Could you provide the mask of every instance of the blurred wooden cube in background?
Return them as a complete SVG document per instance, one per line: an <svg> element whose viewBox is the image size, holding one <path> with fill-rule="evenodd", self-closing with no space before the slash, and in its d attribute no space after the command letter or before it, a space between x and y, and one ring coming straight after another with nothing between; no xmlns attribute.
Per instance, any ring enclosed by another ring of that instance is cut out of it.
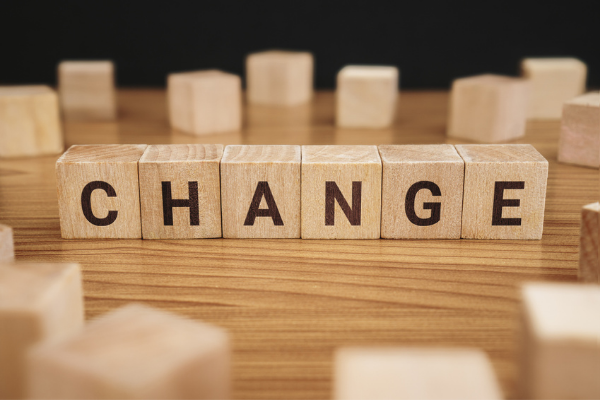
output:
<svg viewBox="0 0 600 400"><path fill-rule="evenodd" d="M596 283L600 283L600 227L600 203L596 202L582 207L581 218L580 245L579 252L579 266L578 275L579 279L585 282Z"/></svg>
<svg viewBox="0 0 600 400"><path fill-rule="evenodd" d="M597 168L600 166L600 92L592 92L575 98L564 103L561 125L558 159L561 162Z"/></svg>
<svg viewBox="0 0 600 400"><path fill-rule="evenodd" d="M9 262L14 260L14 246L13 231L11 227L4 225L0 224L0 262Z"/></svg>

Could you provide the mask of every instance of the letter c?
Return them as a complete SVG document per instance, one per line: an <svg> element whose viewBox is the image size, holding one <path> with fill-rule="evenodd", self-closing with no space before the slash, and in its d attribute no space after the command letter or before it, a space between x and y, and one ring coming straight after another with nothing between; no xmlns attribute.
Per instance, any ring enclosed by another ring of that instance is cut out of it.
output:
<svg viewBox="0 0 600 400"><path fill-rule="evenodd" d="M81 204L83 213L86 219L92 224L98 226L107 226L111 224L117 219L118 211L111 210L105 218L98 218L93 214L91 206L91 195L94 190L98 189L105 190L107 197L117 197L116 193L113 187L109 183L101 181L94 181L87 184L83 189L81 196Z"/></svg>

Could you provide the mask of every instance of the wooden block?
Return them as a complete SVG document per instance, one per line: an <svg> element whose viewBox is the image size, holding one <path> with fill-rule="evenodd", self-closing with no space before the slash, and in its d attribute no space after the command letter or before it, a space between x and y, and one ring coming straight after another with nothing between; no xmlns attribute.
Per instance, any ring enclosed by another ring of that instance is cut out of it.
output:
<svg viewBox="0 0 600 400"><path fill-rule="evenodd" d="M526 113L530 90L529 83L523 79L488 74L453 80L451 94L449 118L447 136L485 143L495 143L508 141L524 136L526 123Z"/></svg>
<svg viewBox="0 0 600 400"><path fill-rule="evenodd" d="M313 95L313 71L314 67L313 56L310 52L281 51L265 51L247 55L246 62L247 98L249 103L279 106L292 106L306 103L310 101Z"/></svg>
<svg viewBox="0 0 600 400"><path fill-rule="evenodd" d="M10 157L35 156L49 154L57 154L63 151L63 137L60 122L57 94L47 86L0 86L0 157Z"/></svg>
<svg viewBox="0 0 600 400"><path fill-rule="evenodd" d="M301 219L301 235L303 239L376 239L380 238L381 212L381 190L382 168L381 160L376 146L314 146L302 146Z"/></svg>
<svg viewBox="0 0 600 400"><path fill-rule="evenodd" d="M434 239L439 238L460 239L461 228L464 172L464 162L452 145L442 144L438 145L386 145L378 146L383 166L381 233L381 237L391 239Z"/></svg>
<svg viewBox="0 0 600 400"><path fill-rule="evenodd" d="M522 328L520 386L520 398L537 399L596 399L600 397L600 287L596 285L544 283L530 283L522 287Z"/></svg>
<svg viewBox="0 0 600 400"><path fill-rule="evenodd" d="M561 131L559 143L558 160L561 162L597 168L600 166L600 92L592 92L568 101L564 104L561 125Z"/></svg>
<svg viewBox="0 0 600 400"><path fill-rule="evenodd" d="M521 75L530 81L532 90L528 111L528 118L535 119L560 119L563 104L567 101L582 94L585 90L587 70L586 65L578 59L570 58L528 58L521 61Z"/></svg>
<svg viewBox="0 0 600 400"><path fill-rule="evenodd" d="M34 344L46 340L57 340L76 333L83 327L84 317L80 267L76 264L52 264L8 263L0 265L0 398L23 398L26 393L26 353Z"/></svg>
<svg viewBox="0 0 600 400"><path fill-rule="evenodd" d="M346 128L384 128L390 126L394 120L398 90L399 72L396 67L388 66L354 66L350 65L341 69L337 76L336 101L336 126Z"/></svg>
<svg viewBox="0 0 600 400"><path fill-rule="evenodd" d="M221 237L221 196L219 167L223 152L223 145L181 144L179 145L152 145L147 148L139 162L139 175L142 223L142 238L147 239L171 239L212 238Z"/></svg>
<svg viewBox="0 0 600 400"><path fill-rule="evenodd" d="M300 146L286 145L288 146L266 145L251 146L247 145L231 145L226 147L221 166L223 223L223 238L300 238L300 205L301 151Z"/></svg>
<svg viewBox="0 0 600 400"><path fill-rule="evenodd" d="M338 349L335 356L334 398L340 400L371 400L384 399L388 400L413 399L502 399L502 394L496 379L492 365L484 352L478 349L460 348L413 348L391 347L350 347Z"/></svg>
<svg viewBox="0 0 600 400"><path fill-rule="evenodd" d="M58 344L41 345L33 349L30 359L30 377L29 395L34 398L57 399L142 399L146 398L177 399L228 399L230 392L230 348L228 334L224 329L133 303L90 322L81 334Z"/></svg>
<svg viewBox="0 0 600 400"><path fill-rule="evenodd" d="M582 207L581 220L580 247L579 260L579 268L578 275L579 279L585 282L596 283L600 283L600 256L599 252L600 234L600 203L596 202Z"/></svg>
<svg viewBox="0 0 600 400"><path fill-rule="evenodd" d="M216 70L206 70L193 72L173 73L168 76L168 97L170 122L172 127L187 133L198 135L239 130L241 126L241 81L239 76Z"/></svg>
<svg viewBox="0 0 600 400"><path fill-rule="evenodd" d="M72 120L114 120L117 115L115 89L114 66L112 61L62 61L58 67L58 80L61 106L65 119Z"/></svg>
<svg viewBox="0 0 600 400"><path fill-rule="evenodd" d="M61 234L64 239L83 238L141 238L140 205L138 171L138 162L147 146L143 145L75 145L68 149L56 162L56 170Z"/></svg>
<svg viewBox="0 0 600 400"><path fill-rule="evenodd" d="M525 144L507 144L503 145L456 145L456 149L465 162L465 173L461 238L480 239L541 239L543 231L545 200L548 170L548 162L533 146Z"/></svg>
<svg viewBox="0 0 600 400"><path fill-rule="evenodd" d="M11 227L4 225L0 224L0 263L5 262L9 262L14 260L14 248L13 231Z"/></svg>

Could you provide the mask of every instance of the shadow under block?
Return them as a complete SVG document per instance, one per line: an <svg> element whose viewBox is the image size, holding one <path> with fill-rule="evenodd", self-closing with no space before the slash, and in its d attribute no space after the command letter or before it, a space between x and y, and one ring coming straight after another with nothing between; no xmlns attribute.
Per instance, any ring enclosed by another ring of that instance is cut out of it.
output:
<svg viewBox="0 0 600 400"><path fill-rule="evenodd" d="M587 67L582 61L572 58L528 58L521 61L521 75L531 82L531 97L528 109L528 119L561 119L562 105L567 101L585 92L586 83Z"/></svg>
<svg viewBox="0 0 600 400"><path fill-rule="evenodd" d="M168 76L168 102L170 123L172 127L187 133L198 135L240 130L242 120L241 87L240 76L216 70L206 70L193 72L173 73Z"/></svg>
<svg viewBox="0 0 600 400"><path fill-rule="evenodd" d="M396 103L398 96L399 71L396 67L388 66L354 66L350 65L341 69L337 76L336 101L336 126L343 128L384 128L389 126L394 122Z"/></svg>
<svg viewBox="0 0 600 400"><path fill-rule="evenodd" d="M505 144L503 145L455 145L456 149L465 162L465 171L461 238L474 239L542 239L548 170L548 162L533 146L526 144Z"/></svg>
<svg viewBox="0 0 600 400"><path fill-rule="evenodd" d="M64 117L68 120L114 120L117 114L115 89L114 66L111 61L62 61L58 67L58 82L61 106Z"/></svg>
<svg viewBox="0 0 600 400"><path fill-rule="evenodd" d="M381 237L391 239L461 239L461 228L464 170L464 161L457 152L454 146L446 144L438 145L381 145L379 149L383 167L382 194Z"/></svg>
<svg viewBox="0 0 600 400"><path fill-rule="evenodd" d="M56 161L56 171L61 234L64 239L85 238L141 238L140 201L139 193L138 162L147 146L143 145L118 145L73 145Z"/></svg>
<svg viewBox="0 0 600 400"><path fill-rule="evenodd" d="M314 63L312 54L308 52L280 51L267 51L250 54L246 57L247 98L249 103L276 106L292 106L306 103L310 101L313 95L313 77Z"/></svg>
<svg viewBox="0 0 600 400"><path fill-rule="evenodd" d="M0 158L7 157L35 156L49 154L58 154L64 150L63 135L61 129L57 94L47 86L0 86Z"/></svg>
<svg viewBox="0 0 600 400"><path fill-rule="evenodd" d="M31 346L44 340L57 340L78 332L84 325L84 311L80 267L76 264L40 264L26 263L0 264L0 398L23 398L26 393L26 354Z"/></svg>
<svg viewBox="0 0 600 400"><path fill-rule="evenodd" d="M458 399L502 399L502 394L489 359L483 351L477 349L461 348L436 348L351 347L338 349L335 356L334 399L343 400Z"/></svg>
<svg viewBox="0 0 600 400"><path fill-rule="evenodd" d="M165 399L224 399L230 396L230 347L228 335L224 329L137 304L131 304L94 320L87 324L82 333L58 344L39 345L30 355L30 382L29 393L32 398L65 399L136 399L158 398Z"/></svg>
<svg viewBox="0 0 600 400"><path fill-rule="evenodd" d="M0 224L0 263L5 262L10 262L14 260L14 248L13 231L11 227L4 225Z"/></svg>
<svg viewBox="0 0 600 400"><path fill-rule="evenodd" d="M532 283L522 286L522 328L520 386L519 398L542 399L600 399L600 285L542 283Z"/></svg>
<svg viewBox="0 0 600 400"><path fill-rule="evenodd" d="M596 202L582 207L581 220L580 245L578 277L581 281L600 284L600 203Z"/></svg>
<svg viewBox="0 0 600 400"><path fill-rule="evenodd" d="M600 165L600 92L592 92L570 100L564 103L561 124L561 129L558 154L558 160L562 162L579 165L598 168Z"/></svg>
<svg viewBox="0 0 600 400"><path fill-rule="evenodd" d="M221 166L223 225L223 238L300 238L300 210L301 150L300 146L286 145L231 145L226 147Z"/></svg>
<svg viewBox="0 0 600 400"><path fill-rule="evenodd" d="M142 235L143 239L175 239L216 238L221 237L221 195L219 166L223 153L223 145L183 144L179 145L149 145L139 161L139 181L141 205Z"/></svg>
<svg viewBox="0 0 600 400"><path fill-rule="evenodd" d="M381 190L382 168L381 160L376 146L359 146L335 145L321 146L302 146L301 218L301 235L303 239L380 239L381 211Z"/></svg>
<svg viewBox="0 0 600 400"><path fill-rule="evenodd" d="M529 83L523 79L487 74L454 80L451 91L448 129L447 136L470 140L483 143L495 143L508 141L524 136L526 124L526 113L530 90Z"/></svg>

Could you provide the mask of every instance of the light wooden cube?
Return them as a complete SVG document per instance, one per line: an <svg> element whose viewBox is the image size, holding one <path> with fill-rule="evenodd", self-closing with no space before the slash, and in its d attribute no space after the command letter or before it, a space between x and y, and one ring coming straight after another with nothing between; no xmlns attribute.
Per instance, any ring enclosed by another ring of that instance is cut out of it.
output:
<svg viewBox="0 0 600 400"><path fill-rule="evenodd" d="M542 239L548 170L548 162L533 146L524 144L503 145L456 145L456 149L465 162L465 171L461 238L480 239Z"/></svg>
<svg viewBox="0 0 600 400"><path fill-rule="evenodd" d="M334 399L347 400L454 399L502 399L502 394L489 359L483 351L469 348L413 348L391 347L350 347L338 349L335 356Z"/></svg>
<svg viewBox="0 0 600 400"><path fill-rule="evenodd" d="M522 289L522 337L520 383L520 398L537 399L600 399L600 286L596 285L547 283L533 283L524 285Z"/></svg>
<svg viewBox="0 0 600 400"><path fill-rule="evenodd" d="M83 327L84 321L83 300L80 267L76 264L34 264L26 263L0 264L0 398L23 398L26 393L26 353L33 345L44 340L58 340L76 333Z"/></svg>
<svg viewBox="0 0 600 400"><path fill-rule="evenodd" d="M528 111L528 118L535 119L560 119L563 103L585 92L587 69L586 65L578 59L570 58L528 58L521 61L522 76L531 82L532 91Z"/></svg>
<svg viewBox="0 0 600 400"><path fill-rule="evenodd" d="M222 399L230 396L230 346L227 332L221 328L133 303L90 322L81 334L60 343L37 346L30 355L29 395L34 398L59 399Z"/></svg>
<svg viewBox="0 0 600 400"><path fill-rule="evenodd" d="M310 52L281 51L265 51L247 55L246 62L247 98L249 103L278 106L292 106L306 103L310 101L313 95L313 71L314 67L313 56Z"/></svg>
<svg viewBox="0 0 600 400"><path fill-rule="evenodd" d="M168 95L169 115L171 126L186 133L198 135L240 130L242 118L241 109L241 81L239 76L216 70L206 70L193 72L173 73L168 76Z"/></svg>
<svg viewBox="0 0 600 400"><path fill-rule="evenodd" d="M11 227L4 225L0 224L0 263L5 262L9 262L14 260L14 246L13 231Z"/></svg>
<svg viewBox="0 0 600 400"><path fill-rule="evenodd" d="M383 166L382 194L381 237L393 239L433 239L437 238L448 239L460 239L461 228L464 172L464 162L453 145L442 144L438 145L388 145L378 146Z"/></svg>
<svg viewBox="0 0 600 400"><path fill-rule="evenodd" d="M337 76L336 101L336 126L344 128L382 128L389 127L394 121L398 91L399 72L396 67L388 66L358 66L350 65L341 69Z"/></svg>
<svg viewBox="0 0 600 400"><path fill-rule="evenodd" d="M141 238L140 201L139 193L138 162L147 146L143 145L75 145L68 149L56 162L57 187L61 230L62 237L66 239L83 238Z"/></svg>
<svg viewBox="0 0 600 400"><path fill-rule="evenodd" d="M58 82L61 106L65 119L70 120L114 120L117 114L116 105L114 67L112 61L62 61L58 67Z"/></svg>
<svg viewBox="0 0 600 400"><path fill-rule="evenodd" d="M60 122L57 94L47 86L0 86L0 157L10 157L33 156L59 153L64 150L63 137Z"/></svg>
<svg viewBox="0 0 600 400"><path fill-rule="evenodd" d="M558 160L561 162L597 168L600 166L600 92L592 92L567 101L564 105L561 126L561 131L559 143Z"/></svg>
<svg viewBox="0 0 600 400"><path fill-rule="evenodd" d="M300 208L301 150L300 146L256 145L235 145L226 147L221 166L223 223L223 238L300 238Z"/></svg>
<svg viewBox="0 0 600 400"><path fill-rule="evenodd" d="M581 220L580 247L579 260L579 268L578 275L579 279L585 282L596 283L600 283L600 216L600 203L596 202L582 207Z"/></svg>
<svg viewBox="0 0 600 400"><path fill-rule="evenodd" d="M142 234L143 239L176 239L209 238L221 237L221 197L219 165L223 154L223 145L178 144L176 145L152 145L147 148L139 162L139 180L141 204Z"/></svg>
<svg viewBox="0 0 600 400"><path fill-rule="evenodd" d="M526 124L526 115L530 89L529 83L523 79L487 74L454 80L451 92L449 120L447 136L470 140L483 143L495 143L508 141L524 136Z"/></svg>
<svg viewBox="0 0 600 400"><path fill-rule="evenodd" d="M376 239L380 238L381 212L381 190L382 168L381 160L376 146L314 146L302 146L301 219L301 235L303 239Z"/></svg>

